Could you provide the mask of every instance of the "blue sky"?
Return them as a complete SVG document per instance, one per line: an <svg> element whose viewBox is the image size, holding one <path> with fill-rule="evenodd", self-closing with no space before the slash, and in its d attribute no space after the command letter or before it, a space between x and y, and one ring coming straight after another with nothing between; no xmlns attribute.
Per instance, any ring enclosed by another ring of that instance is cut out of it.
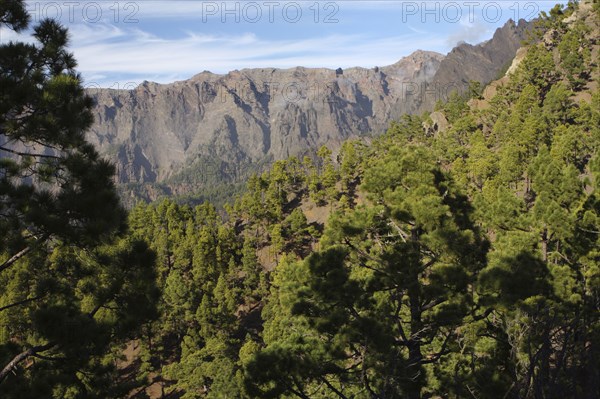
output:
<svg viewBox="0 0 600 399"><path fill-rule="evenodd" d="M259 0L255 1L145 0L74 0L30 1L26 3L34 22L44 17L55 17L71 29L71 50L77 59L87 87L131 88L145 80L163 83L186 79L205 70L217 73L225 73L231 70L258 67L290 68L296 66L332 68L358 66L368 67L389 65L419 49L446 53L461 40L474 44L491 38L495 30L510 19L530 19L551 8L557 1L384 1L370 0L316 1ZM20 37L4 28L0 32L0 42L16 39L27 40L27 34Z"/></svg>

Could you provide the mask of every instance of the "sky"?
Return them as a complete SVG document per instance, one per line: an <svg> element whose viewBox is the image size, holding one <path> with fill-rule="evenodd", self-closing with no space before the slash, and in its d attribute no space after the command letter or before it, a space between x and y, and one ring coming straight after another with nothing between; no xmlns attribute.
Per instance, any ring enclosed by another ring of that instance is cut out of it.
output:
<svg viewBox="0 0 600 399"><path fill-rule="evenodd" d="M86 87L133 88L145 80L164 83L187 79L205 70L215 73L225 73L236 69L265 67L290 68L297 66L333 68L359 66L370 68L392 64L416 50L436 51L445 54L460 42L475 44L491 38L495 30L510 20L533 19L542 11L548 11L558 1L477 1L473 0L455 1L344 0L330 1L245 0L237 1L171 0L74 0L36 1L28 0L26 5L34 24L44 18L55 18L70 29L70 51L74 53ZM0 31L0 43L15 40L32 41L27 32L19 34L2 27Z"/></svg>

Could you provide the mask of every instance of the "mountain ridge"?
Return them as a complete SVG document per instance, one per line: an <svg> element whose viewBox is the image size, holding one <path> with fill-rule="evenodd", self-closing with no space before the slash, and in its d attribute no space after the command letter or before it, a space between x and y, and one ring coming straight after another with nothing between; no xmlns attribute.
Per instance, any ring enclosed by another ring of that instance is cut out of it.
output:
<svg viewBox="0 0 600 399"><path fill-rule="evenodd" d="M131 90L95 89L88 91L95 101L94 115L96 121L87 138L107 157L117 164L117 181L138 191L129 196L152 200L163 194L189 194L222 184L241 182L254 172L276 160L311 154L322 145L328 145L335 152L344 140L351 138L365 138L383 133L392 121L404 115L431 111L438 100L446 98L452 89L466 89L465 74L470 74L484 84L493 79L500 70L498 59L504 64L512 60L530 23L522 21L518 24L510 21L503 27L498 29L490 40L478 45L461 44L447 55L420 49L390 65L371 68L356 67L341 69L295 67L286 69L268 68L249 68L220 74L204 71L186 80L163 84L146 81ZM457 69L457 62L470 66ZM149 189L149 185L160 186L159 190Z"/></svg>

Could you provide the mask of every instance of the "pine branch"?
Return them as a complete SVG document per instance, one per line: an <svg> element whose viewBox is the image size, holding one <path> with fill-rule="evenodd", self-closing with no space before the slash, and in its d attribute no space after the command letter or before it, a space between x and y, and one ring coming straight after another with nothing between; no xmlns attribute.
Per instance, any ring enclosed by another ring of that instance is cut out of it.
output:
<svg viewBox="0 0 600 399"><path fill-rule="evenodd" d="M426 304L422 306L421 307L421 311L424 312L433 308L443 303L448 301L448 299L446 298L440 298L433 300Z"/></svg>
<svg viewBox="0 0 600 399"><path fill-rule="evenodd" d="M46 356L39 353L53 348L57 346L55 343L51 342L45 345L35 346L15 356L0 372L0 384L5 380L7 376L17 368L19 364L25 360L30 357L34 357L45 360L50 361L56 361L67 360L62 357L54 357ZM95 314L91 313L88 315L93 318ZM31 300L40 298L40 297L31 299ZM8 306L16 306L15 304ZM0 310L5 310L2 307Z"/></svg>
<svg viewBox="0 0 600 399"><path fill-rule="evenodd" d="M452 333L449 333L445 338L442 344L440 351L432 355L428 356L428 358L421 361L422 365L436 362L443 356L447 354L451 353L451 350L446 350L447 346L450 339L453 335Z"/></svg>
<svg viewBox="0 0 600 399"><path fill-rule="evenodd" d="M4 306L0 307L0 312L4 311L5 310L31 302L35 301L44 297L45 295L41 296L37 296L33 298L28 298L11 304Z"/></svg>
<svg viewBox="0 0 600 399"><path fill-rule="evenodd" d="M339 398L344 399L348 399L342 392L337 389L323 376L322 375L319 379L326 384L328 388L336 394Z"/></svg>
<svg viewBox="0 0 600 399"><path fill-rule="evenodd" d="M390 218L388 224L389 222L389 225L395 228L398 232L404 243L406 243L408 238L409 240L411 236L402 229Z"/></svg>
<svg viewBox="0 0 600 399"><path fill-rule="evenodd" d="M44 154L22 152L10 149L6 147L0 146L0 150L14 154L19 156L28 157L46 158L48 159L61 160L62 158L57 156Z"/></svg>
<svg viewBox="0 0 600 399"><path fill-rule="evenodd" d="M581 230L581 231L593 234L600 234L600 231L587 229L583 228L578 226L577 229Z"/></svg>
<svg viewBox="0 0 600 399"><path fill-rule="evenodd" d="M0 273L7 269L11 266L17 261L26 255L32 250L39 245L47 240L51 236L48 234L46 234L41 237L35 242L27 247L26 247L17 253L0 265Z"/></svg>
<svg viewBox="0 0 600 399"><path fill-rule="evenodd" d="M0 384L5 380L7 376L17 368L19 364L29 358L29 357L38 355L38 353L48 350L54 347L56 345L52 342L47 344L33 347L15 356L0 372Z"/></svg>
<svg viewBox="0 0 600 399"><path fill-rule="evenodd" d="M33 248L32 246L28 246L14 255L6 261L1 265L0 266L0 273L7 269L8 268L18 260L28 254Z"/></svg>
<svg viewBox="0 0 600 399"><path fill-rule="evenodd" d="M291 377L292 382L293 382L297 389L294 389L290 384L286 384L291 392L297 396L303 399L312 399L304 393L301 386L300 385L296 380L294 377Z"/></svg>

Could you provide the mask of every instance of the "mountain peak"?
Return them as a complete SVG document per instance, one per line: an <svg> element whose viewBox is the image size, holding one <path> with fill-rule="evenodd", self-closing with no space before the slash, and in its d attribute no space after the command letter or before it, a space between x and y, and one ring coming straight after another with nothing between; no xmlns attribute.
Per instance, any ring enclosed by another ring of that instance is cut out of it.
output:
<svg viewBox="0 0 600 399"><path fill-rule="evenodd" d="M383 67L391 67L409 63L421 63L433 60L431 59L441 61L445 56L442 54L434 51L416 50L410 54L401 58L396 62L392 64Z"/></svg>
<svg viewBox="0 0 600 399"><path fill-rule="evenodd" d="M476 81L486 84L495 79L499 71L508 63L513 60L522 40L526 38L526 33L532 26L532 22L521 20L517 23L510 19L501 27L496 30L492 38L477 45L463 43L452 49L442 61L430 83L431 91L435 90L447 96L451 90L463 90L467 88L470 81ZM430 96L424 100L419 111L430 110L442 94L438 96Z"/></svg>

